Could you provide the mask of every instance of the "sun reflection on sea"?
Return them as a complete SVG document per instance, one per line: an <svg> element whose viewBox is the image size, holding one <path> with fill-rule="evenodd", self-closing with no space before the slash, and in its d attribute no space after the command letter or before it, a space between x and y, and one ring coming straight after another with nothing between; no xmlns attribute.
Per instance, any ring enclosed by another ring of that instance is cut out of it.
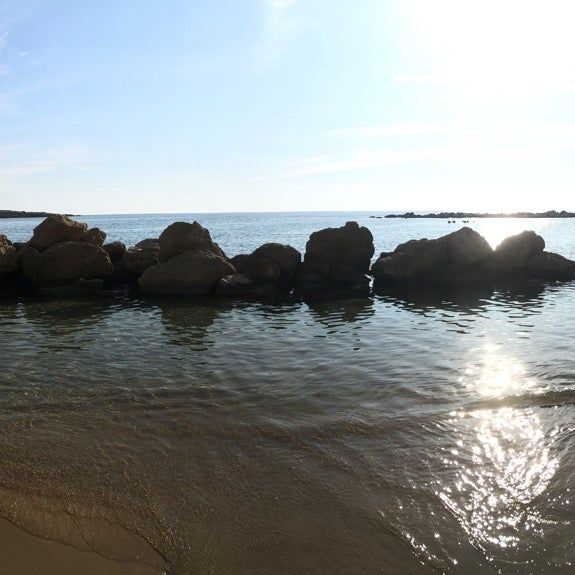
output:
<svg viewBox="0 0 575 575"><path fill-rule="evenodd" d="M524 539L531 539L541 533L547 520L543 518L533 501L544 492L558 468L558 460L555 454L553 434L545 433L536 408L516 408L503 405L494 409L481 409L469 412L463 410L452 413L450 421L456 435L457 448L450 450L443 463L454 470L452 480L441 486L437 493L444 505L465 529L474 545L482 549L487 557L494 556L489 549L512 549L520 546ZM486 352L481 368L471 367L463 378L467 387L474 385L479 396L501 398L521 392L530 393L537 390L536 382L528 377L525 369L518 361L506 357L493 347L489 347Z"/></svg>

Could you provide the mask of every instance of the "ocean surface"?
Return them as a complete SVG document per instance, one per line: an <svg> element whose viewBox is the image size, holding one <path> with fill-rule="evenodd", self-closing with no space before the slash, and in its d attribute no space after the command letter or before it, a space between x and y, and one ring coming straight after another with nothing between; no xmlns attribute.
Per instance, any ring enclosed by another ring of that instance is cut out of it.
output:
<svg viewBox="0 0 575 575"><path fill-rule="evenodd" d="M154 560L145 551L152 548L174 574L573 574L575 565L575 283L533 283L499 290L407 291L329 302L242 303L212 299L144 299L123 292L72 300L0 296L0 515L33 533L119 559L131 559L135 548L145 562ZM77 218L106 230L109 239L132 243L157 235L173 220L200 221L230 257L270 241L288 243L303 251L310 232L354 220L372 229L378 254L412 238L437 237L462 226L442 220L390 220L369 218L369 213L305 213L297 214L208 214L96 216ZM495 245L506 236L528 228L544 235L548 249L575 259L575 220L497 220L471 220L469 224ZM0 220L0 231L15 241L27 240L38 220Z"/></svg>

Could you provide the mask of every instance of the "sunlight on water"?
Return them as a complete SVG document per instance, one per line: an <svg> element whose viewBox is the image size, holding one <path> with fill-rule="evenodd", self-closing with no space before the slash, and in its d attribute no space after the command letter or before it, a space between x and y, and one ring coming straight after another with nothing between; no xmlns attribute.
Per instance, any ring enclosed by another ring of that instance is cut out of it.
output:
<svg viewBox="0 0 575 575"><path fill-rule="evenodd" d="M492 344L487 344L484 348L482 357L479 362L468 366L459 381L470 391L477 392L480 396L488 398L499 398L512 395L517 395L529 392L541 392L545 389L535 380L529 377L523 364L514 358L503 355L500 347Z"/></svg>
<svg viewBox="0 0 575 575"><path fill-rule="evenodd" d="M474 544L482 548L488 557L496 554L495 548L500 549L520 547L523 539L541 535L546 520L538 512L534 499L543 493L558 467L558 460L553 451L553 435L546 434L536 410L502 407L497 409L453 412L450 423L454 428L457 446L443 462L455 470L454 482L440 488L438 495L444 504L458 520ZM464 386L474 389L480 396L495 398L541 390L535 380L529 378L523 365L515 359L506 357L498 347L490 345L485 348L482 364L469 367L463 379Z"/></svg>

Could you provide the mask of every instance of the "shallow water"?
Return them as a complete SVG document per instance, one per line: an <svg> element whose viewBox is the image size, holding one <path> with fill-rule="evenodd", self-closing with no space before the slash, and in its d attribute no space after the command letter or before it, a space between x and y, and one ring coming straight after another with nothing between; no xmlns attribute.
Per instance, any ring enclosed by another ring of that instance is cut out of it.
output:
<svg viewBox="0 0 575 575"><path fill-rule="evenodd" d="M209 300L142 299L119 293L78 300L0 298L0 514L38 534L75 544L74 537L112 558L123 559L132 551L122 544L127 533L149 543L177 573L572 573L575 559L573 477L575 473L575 359L573 351L575 284L531 284L499 290L385 293L368 298L329 302L234 303ZM355 219L373 230L378 251L414 237L434 237L458 228L441 221L374 220L360 214L294 214L285 216L217 216L200 220L230 255L251 249L267 240L288 241L302 249L309 231ZM525 228L541 230L550 249L575 257L574 221L488 221L473 225L492 241ZM122 217L90 220L129 243L154 235L177 216L153 216L154 226L141 223L121 235Z"/></svg>

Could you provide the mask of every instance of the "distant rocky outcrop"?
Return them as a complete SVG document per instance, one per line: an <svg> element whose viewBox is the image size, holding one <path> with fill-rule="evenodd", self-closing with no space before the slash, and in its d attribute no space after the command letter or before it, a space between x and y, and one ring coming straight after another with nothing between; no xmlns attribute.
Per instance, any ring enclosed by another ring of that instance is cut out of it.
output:
<svg viewBox="0 0 575 575"><path fill-rule="evenodd" d="M575 213L573 212L551 210L544 212L526 212L504 213L490 213L468 212L446 212L419 214L412 212L406 212L402 214L391 214L385 215L385 218L396 218L411 219L424 218L447 219L465 219L474 218L478 219L485 218L524 218L528 219L543 218L571 218L575 217ZM369 216L372 217L379 217L377 216Z"/></svg>
<svg viewBox="0 0 575 575"><path fill-rule="evenodd" d="M457 231L437 239L412 240L399 246L391 253L383 253L371 268L377 285L409 284L413 286L442 285L465 285L513 279L558 279L575 278L575 263L555 254L544 252L545 243L542 237L529 230L506 239L494 251L482 236L467 226Z"/></svg>
<svg viewBox="0 0 575 575"><path fill-rule="evenodd" d="M192 295L213 293L224 276L236 274L236 268L229 262L221 249L212 241L209 231L196 222L192 223L176 222L168 227L161 235L159 239L159 263L146 268L139 280L139 288L144 293L166 295Z"/></svg>
<svg viewBox="0 0 575 575"><path fill-rule="evenodd" d="M370 262L374 252L373 237L369 229L360 226L355 222L347 222L344 226L337 228L328 228L312 233L306 245L306 250L303 263L299 268L295 287L301 292L320 291L335 289L369 289L369 281L368 274Z"/></svg>
<svg viewBox="0 0 575 575"><path fill-rule="evenodd" d="M23 218L44 218L57 214L53 214L46 212L36 212L24 211L4 210L0 210L0 218L8 219Z"/></svg>

